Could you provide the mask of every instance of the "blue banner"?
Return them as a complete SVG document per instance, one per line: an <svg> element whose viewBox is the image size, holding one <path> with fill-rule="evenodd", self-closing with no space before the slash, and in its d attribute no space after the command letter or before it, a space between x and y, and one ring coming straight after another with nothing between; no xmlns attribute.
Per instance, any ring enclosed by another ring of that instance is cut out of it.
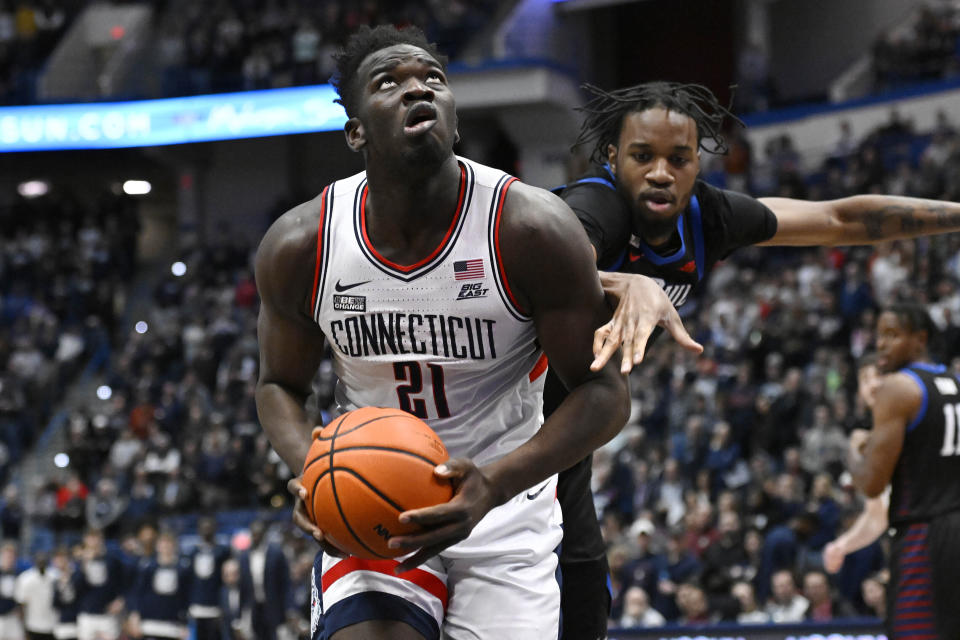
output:
<svg viewBox="0 0 960 640"><path fill-rule="evenodd" d="M164 145L337 130L341 130L346 119L342 106L332 103L337 94L330 84L305 87L126 102L0 107L0 152L76 149L101 149Z"/></svg>

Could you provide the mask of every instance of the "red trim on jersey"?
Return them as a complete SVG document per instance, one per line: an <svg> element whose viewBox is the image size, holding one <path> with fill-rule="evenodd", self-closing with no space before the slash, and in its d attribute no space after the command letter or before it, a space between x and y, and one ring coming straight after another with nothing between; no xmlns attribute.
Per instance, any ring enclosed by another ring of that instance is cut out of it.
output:
<svg viewBox="0 0 960 640"><path fill-rule="evenodd" d="M500 224L502 211L503 207L509 187L518 179L514 177L510 177L501 191L495 219L494 245L497 265L504 288L505 292L516 309L524 315L529 315L518 302L511 289L507 279L501 256L500 245Z"/></svg>
<svg viewBox="0 0 960 640"><path fill-rule="evenodd" d="M427 571L420 569L415 569L399 574L394 574L394 568L400 564L398 561L389 559L377 560L363 559L351 556L338 562L322 575L321 582L322 589L325 593L333 583L348 574L357 571L372 571L410 582L418 586L440 600L445 611L448 603L448 597L447 588L443 581Z"/></svg>
<svg viewBox="0 0 960 640"><path fill-rule="evenodd" d="M539 378L548 369L548 360L546 354L542 354L539 358L532 369L529 374L529 381L532 382Z"/></svg>
<svg viewBox="0 0 960 640"><path fill-rule="evenodd" d="M445 247L452 235L463 212L466 187L466 169L461 165L461 176L456 210L450 225L445 235L437 247L425 258L411 265L401 265L389 260L379 253L370 241L367 230L365 208L369 187L365 186L362 194L360 215L361 219L361 230L364 243L371 253L377 260L394 269L408 273L432 261Z"/></svg>
<svg viewBox="0 0 960 640"><path fill-rule="evenodd" d="M329 186L323 189L321 200L321 210L317 233L317 245L316 258L315 275L313 285L313 294L311 302L311 317L315 312L318 293L319 275L321 266L322 252L323 228L326 210L326 202Z"/></svg>

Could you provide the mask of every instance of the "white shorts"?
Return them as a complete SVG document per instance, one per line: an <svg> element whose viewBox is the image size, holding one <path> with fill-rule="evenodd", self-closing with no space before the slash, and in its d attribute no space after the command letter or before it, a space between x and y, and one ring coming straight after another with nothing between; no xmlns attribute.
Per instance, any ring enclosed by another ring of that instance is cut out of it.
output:
<svg viewBox="0 0 960 640"><path fill-rule="evenodd" d="M78 640L116 640L119 636L120 630L117 618L113 615L80 613L77 617L77 636Z"/></svg>
<svg viewBox="0 0 960 640"><path fill-rule="evenodd" d="M449 548L416 569L397 576L392 573L397 560L365 560L352 557L341 559L319 553L314 565L311 628L312 640L328 640L338 629L366 620L399 620L411 625L427 639L475 640L495 638L499 640L548 640L559 637L560 584L557 552L562 538L562 523L555 476L490 511L465 540Z"/></svg>

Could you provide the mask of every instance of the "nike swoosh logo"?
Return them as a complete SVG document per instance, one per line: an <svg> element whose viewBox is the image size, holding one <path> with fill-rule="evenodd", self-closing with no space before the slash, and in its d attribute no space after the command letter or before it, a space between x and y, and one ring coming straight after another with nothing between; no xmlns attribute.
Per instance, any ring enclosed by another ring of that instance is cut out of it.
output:
<svg viewBox="0 0 960 640"><path fill-rule="evenodd" d="M368 283L371 281L364 281L356 283L345 285L341 285L339 278L335 286L335 290L338 292L343 292Z"/></svg>
<svg viewBox="0 0 960 640"><path fill-rule="evenodd" d="M547 487L550 483L547 483L534 492L528 492L525 497L529 500L533 500L537 498Z"/></svg>

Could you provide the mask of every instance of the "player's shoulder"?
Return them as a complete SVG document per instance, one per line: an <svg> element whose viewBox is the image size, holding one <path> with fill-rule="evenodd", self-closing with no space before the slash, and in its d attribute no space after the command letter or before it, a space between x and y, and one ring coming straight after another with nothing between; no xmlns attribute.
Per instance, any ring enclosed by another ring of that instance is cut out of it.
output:
<svg viewBox="0 0 960 640"><path fill-rule="evenodd" d="M573 227L581 228L575 216L567 204L558 196L547 190L527 184L517 180L511 184L503 205L503 221L501 229L530 235L531 240L541 237L549 237L557 233L563 233Z"/></svg>
<svg viewBox="0 0 960 640"><path fill-rule="evenodd" d="M313 275L310 266L314 264L317 247L318 227L323 208L323 203L327 188L320 195L291 209L282 215L272 224L264 235L256 252L255 265L257 284L262 296L286 292L300 289L305 280Z"/></svg>
<svg viewBox="0 0 960 640"><path fill-rule="evenodd" d="M706 217L726 213L731 213L735 215L744 208L765 207L762 203L754 197L744 193L715 186L701 179L697 179L694 186L693 195L697 197L702 214Z"/></svg>
<svg viewBox="0 0 960 640"><path fill-rule="evenodd" d="M876 391L877 402L884 401L887 405L908 409L910 405L921 404L926 394L926 386L922 379L914 372L908 369L902 369L883 377Z"/></svg>

